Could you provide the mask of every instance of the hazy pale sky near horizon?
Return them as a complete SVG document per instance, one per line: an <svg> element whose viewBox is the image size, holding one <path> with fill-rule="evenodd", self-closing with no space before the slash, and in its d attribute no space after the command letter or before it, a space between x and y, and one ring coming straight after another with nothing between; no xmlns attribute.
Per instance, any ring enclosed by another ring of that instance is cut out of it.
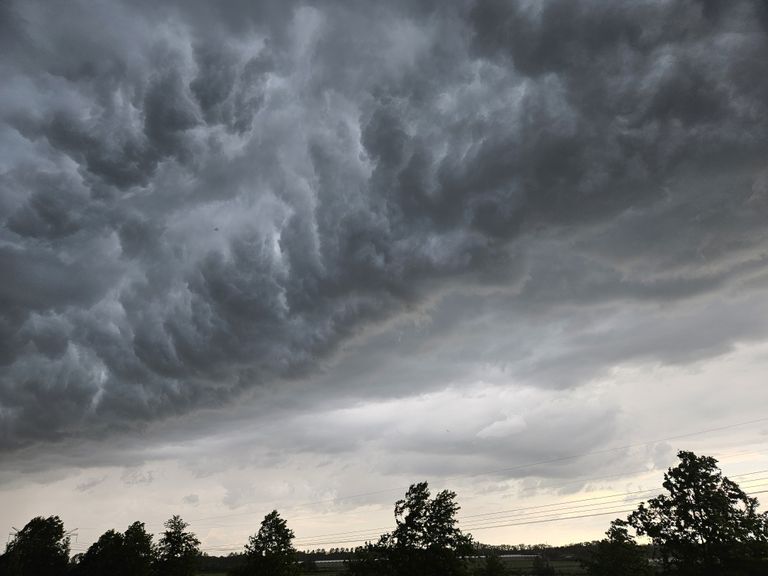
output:
<svg viewBox="0 0 768 576"><path fill-rule="evenodd" d="M352 546L392 526L392 505L412 481L457 490L465 527L484 543L564 542L599 538L616 511L637 503L606 499L606 515L559 521L542 506L656 488L679 448L717 456L725 470L755 493L768 487L768 385L768 5L757 0L515 1L478 0L310 1L74 1L0 0L0 388L0 530L9 531L37 515L57 514L80 533L73 551L81 551L104 531L141 520L156 531L171 514L181 514L212 554L240 549L273 507L287 518L301 548ZM514 515L479 516L524 507Z"/></svg>

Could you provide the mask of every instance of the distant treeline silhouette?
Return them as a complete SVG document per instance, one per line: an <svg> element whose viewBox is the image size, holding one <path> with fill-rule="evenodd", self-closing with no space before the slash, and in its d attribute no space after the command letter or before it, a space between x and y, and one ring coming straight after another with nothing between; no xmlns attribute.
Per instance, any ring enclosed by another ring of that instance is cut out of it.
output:
<svg viewBox="0 0 768 576"><path fill-rule="evenodd" d="M305 572L346 573L352 576L496 576L516 574L548 575L585 573L595 576L649 576L656 573L685 576L765 576L768 572L768 512L758 513L758 500L747 495L736 483L721 474L716 459L681 450L678 465L667 471L663 485L666 492L639 505L626 519L613 520L603 540L553 548L542 546L491 546L477 543L458 527L456 493L444 489L433 497L426 482L413 484L394 507L395 528L363 546L298 552L293 545L294 533L276 510L267 514L240 554L218 557L202 554L199 541L180 517L172 516L156 543L142 522L134 522L123 532L108 530L86 552L70 557L70 538L58 516L34 518L12 536L0 558L0 576L193 576L197 574L227 574L231 576L294 576ZM639 545L637 537L647 542Z"/></svg>

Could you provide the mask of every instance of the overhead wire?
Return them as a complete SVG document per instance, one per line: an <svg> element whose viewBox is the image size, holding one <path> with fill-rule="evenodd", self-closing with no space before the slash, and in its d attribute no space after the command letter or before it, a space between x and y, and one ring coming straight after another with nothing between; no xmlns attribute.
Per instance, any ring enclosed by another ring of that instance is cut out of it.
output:
<svg viewBox="0 0 768 576"><path fill-rule="evenodd" d="M732 429L768 421L768 417L739 422L658 439L575 454L570 454L509 467L448 477L469 478L501 474L571 460L582 457L605 454L644 446ZM402 492L406 487L400 487L353 494L306 502L284 507L281 509L300 509L320 504L337 502L398 491ZM199 523L208 520L232 518L240 516L253 516L254 511L248 511L194 518L189 521L199 527ZM461 518L480 518L487 517L488 521L501 519L520 508L468 515ZM338 535L368 533L381 529L371 528L307 537L296 542L302 542L322 537L326 538L331 535ZM625 476L625 472L612 475L575 480L561 484L561 486L582 482ZM738 477L759 474L768 470L760 470L733 476ZM607 499L612 496L587 498L582 501ZM540 508L562 505L562 502L540 506ZM225 525L207 524L213 527L235 527L232 525ZM557 485L543 485L535 488L557 487ZM263 501L250 501L243 504L263 503ZM158 523L151 523L147 526L158 526ZM311 517L299 517L299 519L310 519ZM214 550L213 546L204 548ZM483 527L475 529L488 529ZM647 491L635 491L641 493Z"/></svg>
<svg viewBox="0 0 768 576"><path fill-rule="evenodd" d="M470 515L463 517L476 519L469 522L460 522L460 527L464 530L478 531L533 524L572 520L600 516L620 514L631 512L634 508L623 509L625 505L645 499L641 496L660 491L659 487L648 489L539 505L515 508L499 512L502 516L492 513ZM320 534L297 539L294 545L304 548L328 545L361 543L376 540L387 527L381 527ZM768 490L753 491L749 489L767 486L768 476L743 480L741 484L755 484L744 489L750 495L767 493ZM229 544L205 546L205 550L220 552L241 550L243 545ZM764 469L728 476L733 479L757 475L768 471ZM85 551L84 545L80 545L77 551ZM334 536L350 536L342 538L328 539Z"/></svg>
<svg viewBox="0 0 768 576"><path fill-rule="evenodd" d="M575 483L580 483L595 480L620 477L627 475L630 472L623 472L623 473L591 477L580 479L570 482L537 486L538 489L545 488L557 488ZM563 503L557 503L545 505L522 508L517 508L501 510L490 512L466 515L462 515L463 519L487 516L496 516L523 509L545 507L558 505ZM252 522L237 524L202 524L195 523L195 528L205 527L222 528L251 526ZM752 472L734 475L730 475L731 478L738 478L768 472L768 469L760 469ZM614 495L601 496L569 501L566 502L577 502L593 500L599 500L618 496ZM324 516L315 516L294 518L292 520L325 517ZM646 492L644 489L640 491L620 493L619 496L623 494L632 494ZM645 470L637 470L636 472L661 472L658 470ZM341 535L353 532L359 532L360 530L354 531L346 531L338 533L332 533ZM372 528L369 530L386 530L387 526L386 527ZM147 526L159 526L159 524L151 523ZM744 483L757 480L745 480ZM79 530L90 530L87 527ZM658 490L658 487L650 490L651 491Z"/></svg>
<svg viewBox="0 0 768 576"><path fill-rule="evenodd" d="M529 468L566 461L588 456L599 455L675 440L728 430L759 423L768 422L768 417L765 417L691 432L672 436L593 451L565 455L543 460L526 463L509 467L451 476L447 478L474 478L478 476L490 476L498 474L522 470ZM394 492L402 492L409 487L398 487L359 493L300 503L290 506L282 506L281 509L292 509L308 507L320 504L337 502ZM195 522L223 518L252 515L254 512L244 512L202 517L191 520ZM242 505L267 503L262 500L242 502Z"/></svg>
<svg viewBox="0 0 768 576"><path fill-rule="evenodd" d="M596 509L607 505L626 504L643 500L646 496L659 491L659 486L649 489L619 493L532 506L522 507L487 513L461 516L459 520L462 527L468 530L485 523L501 521L510 516L521 517L553 512L558 514L569 513L582 509ZM308 536L297 540L303 543L320 538L325 539L332 536L341 536L367 534L387 529L389 527L379 527L339 532L325 533L320 535ZM768 480L768 476L745 481L743 484ZM749 472L745 476L768 471L768 470ZM760 487L766 485L764 482L753 487ZM732 475L733 479L742 475ZM466 522L467 518L472 520Z"/></svg>
<svg viewBox="0 0 768 576"><path fill-rule="evenodd" d="M589 505L560 507L540 512L525 512L514 518L497 518L466 524L459 523L463 530L474 531L563 520L578 519L604 515L619 514L631 512L634 508L624 509L629 504L633 504L644 499L636 495L636 497L619 501L593 503ZM297 546L305 547L332 544L352 543L370 541L378 535L372 530L366 531L350 532L357 537L346 539L326 539L334 534L318 535L297 540ZM658 492L658 488L635 492L642 493ZM759 494L768 492L768 490L752 491L751 494ZM544 508L548 506L557 506L557 504L540 506L527 508ZM613 495L614 500L624 495ZM767 485L763 482L760 487Z"/></svg>

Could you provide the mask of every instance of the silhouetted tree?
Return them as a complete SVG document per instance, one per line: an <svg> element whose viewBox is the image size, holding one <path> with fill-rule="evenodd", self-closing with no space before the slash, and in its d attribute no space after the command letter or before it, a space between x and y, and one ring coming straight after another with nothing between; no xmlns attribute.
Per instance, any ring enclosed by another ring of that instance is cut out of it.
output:
<svg viewBox="0 0 768 576"><path fill-rule="evenodd" d="M616 519L606 533L607 538L597 543L597 547L590 560L583 564L591 576L647 576L653 573L645 553L629 534L626 521Z"/></svg>
<svg viewBox="0 0 768 576"><path fill-rule="evenodd" d="M456 515L459 509L454 492L443 490L431 499L427 482L411 485L404 498L396 502L394 512L397 527L393 532L382 535L377 544L368 546L356 554L356 558L349 565L354 574L394 574L398 576L452 576L466 573L466 564L461 556L472 553L472 543L471 536L463 534L457 527Z"/></svg>
<svg viewBox="0 0 768 576"><path fill-rule="evenodd" d="M185 530L189 526L177 514L163 524L166 528L157 546L157 554L154 567L160 576L194 576L197 563L200 556L199 541L194 534Z"/></svg>
<svg viewBox="0 0 768 576"><path fill-rule="evenodd" d="M52 516L47 518L41 517L34 518L15 534L6 547L6 551L0 559L0 573L4 576L60 576L66 572L69 560L70 540L64 530L63 523L58 516Z"/></svg>
<svg viewBox="0 0 768 576"><path fill-rule="evenodd" d="M650 537L661 552L666 567L681 574L711 575L765 573L766 567L764 560L768 555L768 513L757 513L758 501L746 495L736 483L723 476L714 457L696 456L693 452L682 451L677 454L681 462L665 474L664 487L668 492L641 504L629 517L627 522L638 534Z"/></svg>
<svg viewBox="0 0 768 576"><path fill-rule="evenodd" d="M296 558L296 551L292 544L294 537L293 531L289 529L285 520L281 518L278 511L274 510L265 516L257 533L249 538L249 542L245 547L244 559L245 565L232 573L244 576L256 575L271 576L290 576L298 573Z"/></svg>
<svg viewBox="0 0 768 576"><path fill-rule="evenodd" d="M80 555L72 572L73 576L150 576L153 558L152 541L152 536L145 531L144 524L140 522L135 522L128 527L124 534L111 530L107 531L93 544L89 548L85 554Z"/></svg>
<svg viewBox="0 0 768 576"><path fill-rule="evenodd" d="M144 523L136 521L127 528L124 534L124 562L127 568L126 573L132 576L150 576L152 569L152 564L154 560L154 552L152 540L152 535L146 532Z"/></svg>
<svg viewBox="0 0 768 576"><path fill-rule="evenodd" d="M125 574L122 567L124 541L121 533L114 530L109 530L100 536L96 542L91 545L85 553L79 556L76 567L72 572L76 576L100 576L104 574L112 574L119 576Z"/></svg>

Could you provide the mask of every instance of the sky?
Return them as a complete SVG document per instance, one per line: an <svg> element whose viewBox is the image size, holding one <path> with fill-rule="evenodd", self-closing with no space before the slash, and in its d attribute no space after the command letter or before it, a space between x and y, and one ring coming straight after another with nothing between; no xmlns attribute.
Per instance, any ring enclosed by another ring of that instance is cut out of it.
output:
<svg viewBox="0 0 768 576"><path fill-rule="evenodd" d="M84 551L102 532L141 520L155 533L172 514L181 514L212 555L240 550L266 513L276 508L294 530L299 549L355 546L393 527L393 503L416 481L457 492L462 526L483 543L558 543L600 539L610 520L654 493L681 448L717 457L724 471L757 496L768 484L768 226L768 7L758 0L638 0L606 3L593 0L185 1L0 1L0 462L0 537L39 515L59 515L76 534L72 552Z"/></svg>

